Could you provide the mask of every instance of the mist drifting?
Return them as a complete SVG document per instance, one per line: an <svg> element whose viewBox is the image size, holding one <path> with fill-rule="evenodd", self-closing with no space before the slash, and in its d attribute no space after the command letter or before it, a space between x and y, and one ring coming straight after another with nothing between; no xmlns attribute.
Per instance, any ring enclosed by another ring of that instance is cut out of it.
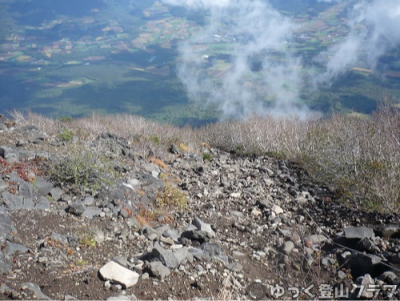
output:
<svg viewBox="0 0 400 301"><path fill-rule="evenodd" d="M299 73L300 59L296 57L288 50L287 45L292 38L295 25L289 18L283 16L267 2L261 1L244 1L232 0L218 1L164 0L167 4L179 5L194 9L207 9L210 16L210 21L202 30L180 45L179 49L181 56L178 72L180 78L187 88L189 95L192 99L200 100L216 106L222 112L222 118L242 118L252 114L263 114L270 112L277 114L305 114L306 110L296 103L301 82L301 78ZM199 51L196 46L205 43L212 43L217 37L228 34L232 40L231 60L232 68L226 71L217 81L207 74L203 67L206 53ZM256 60L260 67L256 75L252 69ZM257 76L257 88L250 83L250 79ZM273 102L272 106L267 106L267 102Z"/></svg>
<svg viewBox="0 0 400 301"><path fill-rule="evenodd" d="M300 54L294 54L288 46L293 41L297 26L291 19L281 14L266 0L163 0L165 4L182 6L192 10L201 10L209 15L208 22L201 30L195 33L187 40L179 45L180 58L177 68L179 77L187 89L190 98L216 107L220 110L222 119L233 118L243 118L251 114L294 115L302 117L307 116L311 113L308 108L300 104L299 97L301 93L311 88L305 84L301 69L306 66ZM315 55L314 62L318 62L320 68L308 82L315 88L331 83L360 62L362 67L376 68L380 57L400 44L400 0L361 0L357 1L335 0L318 0L318 2L348 2L350 7L347 21L348 34L325 52ZM217 79L204 66L209 63L207 50L199 46L213 44L222 36L231 39L230 60L232 67L222 73ZM260 67L254 71L255 62Z"/></svg>
<svg viewBox="0 0 400 301"><path fill-rule="evenodd" d="M365 67L373 69L377 67L378 61L380 57L399 45L400 41L400 1L396 0L388 0L382 1L380 0L358 1L352 8L348 17L348 24L349 32L346 38L341 42L319 56L319 60L325 60L326 70L316 81L320 83L329 83L336 79L356 64L361 64Z"/></svg>

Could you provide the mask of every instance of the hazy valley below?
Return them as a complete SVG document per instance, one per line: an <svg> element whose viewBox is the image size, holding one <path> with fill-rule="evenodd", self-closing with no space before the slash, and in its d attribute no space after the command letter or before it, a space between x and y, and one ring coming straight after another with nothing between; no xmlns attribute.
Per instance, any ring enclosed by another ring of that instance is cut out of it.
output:
<svg viewBox="0 0 400 301"><path fill-rule="evenodd" d="M370 114L384 97L397 106L399 94L400 63L396 22L397 3L391 1L377 7L376 1L264 1L222 1L219 5L203 0L194 5L191 1L166 0L162 1L86 1L85 5L52 1L5 0L0 2L2 28L0 34L0 111L4 113L15 109L35 112L56 118L86 116L94 112L102 114L129 113L176 125L200 125L221 120L242 118L253 114L282 116L295 115L302 117L336 112Z"/></svg>

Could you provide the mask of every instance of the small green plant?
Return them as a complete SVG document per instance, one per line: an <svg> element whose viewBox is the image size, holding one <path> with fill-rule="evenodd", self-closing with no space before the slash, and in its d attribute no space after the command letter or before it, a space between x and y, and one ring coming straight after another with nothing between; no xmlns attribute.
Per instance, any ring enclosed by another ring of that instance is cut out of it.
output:
<svg viewBox="0 0 400 301"><path fill-rule="evenodd" d="M31 181L32 185L34 189L34 190L38 190L38 187L36 179L35 179Z"/></svg>
<svg viewBox="0 0 400 301"><path fill-rule="evenodd" d="M64 122L68 123L73 121L73 118L69 116L63 116L65 117L61 117L59 120L62 122Z"/></svg>
<svg viewBox="0 0 400 301"><path fill-rule="evenodd" d="M80 259L75 261L75 266L84 266L88 265L88 262L86 260Z"/></svg>
<svg viewBox="0 0 400 301"><path fill-rule="evenodd" d="M88 234L85 234L84 236L79 239L79 242L82 246L87 247L95 247L97 243L96 239L92 236Z"/></svg>
<svg viewBox="0 0 400 301"><path fill-rule="evenodd" d="M168 174L167 174L163 172L161 172L158 177L160 178L158 179L164 180L168 178Z"/></svg>
<svg viewBox="0 0 400 301"><path fill-rule="evenodd" d="M206 152L204 152L203 155L203 160L206 161L211 161L211 157L212 158L210 153Z"/></svg>
<svg viewBox="0 0 400 301"><path fill-rule="evenodd" d="M266 154L270 157L274 158L278 160L286 160L287 158L287 157L284 152L280 151L271 151Z"/></svg>
<svg viewBox="0 0 400 301"><path fill-rule="evenodd" d="M151 136L150 135L149 140L153 142L157 145L159 145L161 142L160 138L157 136Z"/></svg>
<svg viewBox="0 0 400 301"><path fill-rule="evenodd" d="M115 179L118 175L118 171L114 168L115 164L111 159L97 151L93 151L79 147L75 148L72 148L69 154L64 158L50 162L48 174L53 182L63 187L73 190L78 189L76 190L86 189L90 190L93 194L101 189L105 185L112 185Z"/></svg>
<svg viewBox="0 0 400 301"><path fill-rule="evenodd" d="M64 129L60 131L57 135L57 138L63 141L71 141L74 135L74 132L68 129L64 128Z"/></svg>
<svg viewBox="0 0 400 301"><path fill-rule="evenodd" d="M75 234L78 239L79 244L83 247L87 247L85 248L91 247L95 247L97 243L95 236L91 230L86 230L78 230Z"/></svg>
<svg viewBox="0 0 400 301"><path fill-rule="evenodd" d="M369 210L367 211L381 212L383 211L382 204L380 202L369 199L364 199L363 204L362 204L364 209Z"/></svg>

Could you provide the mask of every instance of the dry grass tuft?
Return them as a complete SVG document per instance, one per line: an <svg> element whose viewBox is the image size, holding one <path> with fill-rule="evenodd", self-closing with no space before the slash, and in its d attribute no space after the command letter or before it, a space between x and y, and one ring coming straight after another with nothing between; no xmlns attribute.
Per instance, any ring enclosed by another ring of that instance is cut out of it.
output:
<svg viewBox="0 0 400 301"><path fill-rule="evenodd" d="M181 142L178 144L178 148L183 152L185 152L189 151L189 147L185 144Z"/></svg>
<svg viewBox="0 0 400 301"><path fill-rule="evenodd" d="M167 170L167 167L165 163L161 160L157 158L153 157L150 158L150 162L151 162L164 170Z"/></svg>
<svg viewBox="0 0 400 301"><path fill-rule="evenodd" d="M167 183L164 188L163 192L158 194L157 197L157 203L158 207L163 208L176 208L182 210L186 210L188 207L188 201L187 197L183 192L178 189Z"/></svg>

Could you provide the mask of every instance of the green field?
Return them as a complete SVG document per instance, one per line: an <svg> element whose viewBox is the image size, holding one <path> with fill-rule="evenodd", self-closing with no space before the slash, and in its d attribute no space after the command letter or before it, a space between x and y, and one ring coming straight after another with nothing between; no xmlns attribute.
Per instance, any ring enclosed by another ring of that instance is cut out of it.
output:
<svg viewBox="0 0 400 301"><path fill-rule="evenodd" d="M124 7L112 1L106 1L108 6L92 0L85 2L81 14L69 16L69 10L62 5L53 11L37 12L33 3L28 4L20 0L11 0L0 4L0 9L9 13L1 16L0 39L0 111L5 112L13 109L30 110L54 117L67 116L77 117L95 112L108 113L126 112L180 125L188 123L197 124L216 120L219 113L215 108L199 105L188 98L186 89L177 77L177 66L182 62L178 50L180 43L201 31L209 15L196 14L190 10L164 5L160 2L139 0L134 3L135 8L129 14ZM335 4L320 3L310 8L307 0L300 0L292 7L281 4L282 13L294 18L299 26L294 39L286 47L293 53L302 57L304 66L300 66L304 81L298 102L305 103L313 109L325 112L353 112L371 113L384 94L394 98L400 96L400 55L399 50L380 60L385 69L381 72L369 73L358 70L350 70L339 80L332 85L315 91L309 89L309 80L321 67L313 61L315 56L344 38L345 27L342 20L346 9L346 2ZM227 73L232 71L234 51L238 51L238 42L224 36L229 36L229 25L220 23L220 32L213 41L193 45L193 57L187 59L200 61L203 74L219 85ZM245 76L246 85L253 88L259 98L269 102L270 98L263 94L263 71L261 62L263 53L254 58L253 70ZM279 54L267 54L276 62L284 62L285 57ZM290 90L294 89L293 83L286 83ZM199 103L208 103L207 98ZM387 79L381 80L385 73ZM234 18L228 22L236 22Z"/></svg>

